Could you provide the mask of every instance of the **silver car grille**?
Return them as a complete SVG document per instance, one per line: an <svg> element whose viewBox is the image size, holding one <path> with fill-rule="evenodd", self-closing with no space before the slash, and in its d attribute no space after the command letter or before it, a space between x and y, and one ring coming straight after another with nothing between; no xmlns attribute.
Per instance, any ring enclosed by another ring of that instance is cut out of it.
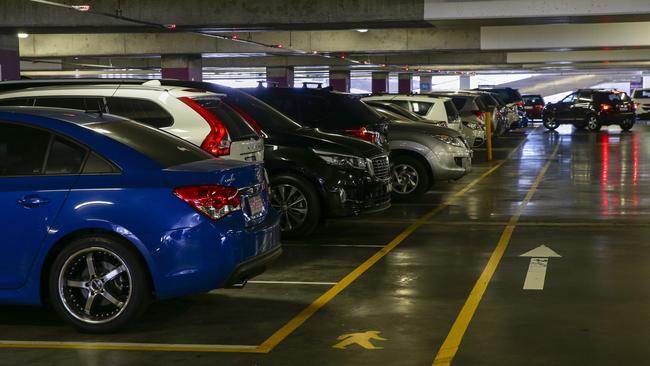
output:
<svg viewBox="0 0 650 366"><path fill-rule="evenodd" d="M373 175L381 179L388 179L390 176L390 168L389 159L387 155L381 155L371 159L372 165L372 175Z"/></svg>

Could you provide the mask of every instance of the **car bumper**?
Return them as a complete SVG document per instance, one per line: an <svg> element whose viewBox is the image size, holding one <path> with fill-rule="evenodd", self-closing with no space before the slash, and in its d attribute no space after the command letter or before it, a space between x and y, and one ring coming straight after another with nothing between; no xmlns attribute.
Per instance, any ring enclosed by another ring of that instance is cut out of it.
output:
<svg viewBox="0 0 650 366"><path fill-rule="evenodd" d="M636 114L632 112L629 113L620 113L604 114L602 113L598 115L598 120L601 125L605 125L618 124L625 120L629 119L636 120Z"/></svg>
<svg viewBox="0 0 650 366"><path fill-rule="evenodd" d="M367 177L353 177L349 176L344 179L339 180L338 184L325 188L327 189L326 198L328 209L328 216L338 217L343 216L349 216L382 211L388 209L391 204L391 184L389 178L382 179Z"/></svg>
<svg viewBox="0 0 650 366"><path fill-rule="evenodd" d="M243 228L241 212L229 215L215 223L202 217L196 226L166 232L161 238L160 243L152 254L153 262L156 266L153 280L157 298L166 298L204 292L230 285L235 281L241 282L262 272L277 255L280 245L280 223L279 216L275 210L270 210L265 219L260 223L254 226Z"/></svg>
<svg viewBox="0 0 650 366"><path fill-rule="evenodd" d="M441 151L435 151L433 161L431 162L433 172L434 180L455 180L462 177L471 171L472 165L472 153L469 149L452 146L447 146Z"/></svg>

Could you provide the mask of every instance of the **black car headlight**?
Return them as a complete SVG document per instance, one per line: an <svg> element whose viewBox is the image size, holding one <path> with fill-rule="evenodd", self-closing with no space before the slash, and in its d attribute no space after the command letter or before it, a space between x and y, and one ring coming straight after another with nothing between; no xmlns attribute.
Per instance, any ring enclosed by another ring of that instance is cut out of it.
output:
<svg viewBox="0 0 650 366"><path fill-rule="evenodd" d="M453 146L460 147L464 147L464 144L462 140L458 138L446 135L433 135L433 137L443 142Z"/></svg>
<svg viewBox="0 0 650 366"><path fill-rule="evenodd" d="M367 159L355 156L316 150L313 150L317 155L327 163L334 166L345 169L349 169L368 170L368 163Z"/></svg>

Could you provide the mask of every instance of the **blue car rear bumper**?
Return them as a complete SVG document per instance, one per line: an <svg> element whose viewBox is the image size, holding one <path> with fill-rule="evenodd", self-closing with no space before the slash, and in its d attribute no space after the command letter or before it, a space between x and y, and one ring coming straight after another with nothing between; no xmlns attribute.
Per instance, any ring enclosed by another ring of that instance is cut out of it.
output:
<svg viewBox="0 0 650 366"><path fill-rule="evenodd" d="M161 239L161 245L151 255L158 268L154 277L155 297L161 299L209 291L218 288L236 285L263 272L281 253L279 216L273 209L262 222L254 226L243 229L235 229L238 225L228 225L234 221L239 221L237 217L227 217L215 223L207 220L191 228L180 229L167 232Z"/></svg>

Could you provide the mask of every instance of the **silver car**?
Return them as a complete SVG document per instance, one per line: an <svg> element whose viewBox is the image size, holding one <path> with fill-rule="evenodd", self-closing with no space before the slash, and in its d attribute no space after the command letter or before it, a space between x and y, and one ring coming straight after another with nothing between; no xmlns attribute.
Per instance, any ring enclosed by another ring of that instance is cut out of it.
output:
<svg viewBox="0 0 650 366"><path fill-rule="evenodd" d="M392 121L388 128L388 136L390 143L390 151L393 197L397 199L414 199L426 193L432 186L435 181L457 180L471 171L472 161L472 152L462 134L457 131L447 128L434 126L429 123L424 123L409 121Z"/></svg>

